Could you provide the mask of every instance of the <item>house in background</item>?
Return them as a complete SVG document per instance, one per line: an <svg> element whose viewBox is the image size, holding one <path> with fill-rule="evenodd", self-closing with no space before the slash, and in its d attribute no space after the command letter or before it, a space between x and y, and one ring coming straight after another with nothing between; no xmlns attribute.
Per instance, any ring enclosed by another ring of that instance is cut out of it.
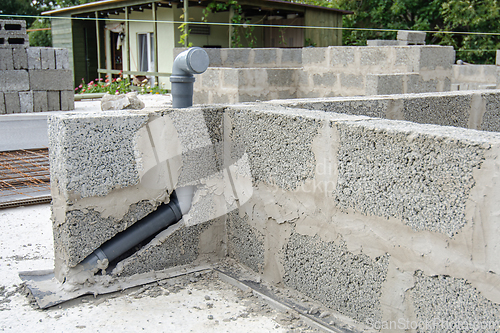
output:
<svg viewBox="0 0 500 333"><path fill-rule="evenodd" d="M342 29L290 28L283 26L298 26L332 28L342 28L342 16L351 12L337 9L293 3L280 0L239 0L244 18L252 24L258 24L251 33L254 45L248 45L249 41L245 36L251 28L231 26L234 11L228 10L208 14L207 24L201 24L204 10L213 0L184 1L180 0L106 0L44 12L43 15L51 16L53 47L68 48L76 86L83 79L87 82L105 74L115 74L122 70L125 74L154 76L159 83L169 87L169 75L173 62L173 48L185 46L180 43L182 32L179 27L186 20L193 23L188 26L189 32L186 43L202 47L225 48L232 47L231 38L233 29L238 29L242 46L265 47L301 47L310 45L321 46L337 46L342 44Z"/></svg>

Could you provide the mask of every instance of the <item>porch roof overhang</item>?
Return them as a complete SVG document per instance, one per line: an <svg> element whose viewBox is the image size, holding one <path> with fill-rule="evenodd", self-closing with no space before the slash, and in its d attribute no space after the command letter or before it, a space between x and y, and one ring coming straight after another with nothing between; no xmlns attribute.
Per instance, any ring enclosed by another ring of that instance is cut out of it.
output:
<svg viewBox="0 0 500 333"><path fill-rule="evenodd" d="M41 13L44 15L52 16L63 15L75 15L98 11L102 11L118 9L120 8L155 3L167 5L172 4L182 4L181 0L166 1L168 0L103 0L85 4L57 9ZM282 0L239 0L239 4L247 6L259 7L265 10L274 10L278 9L285 10L291 10L303 12L308 8L318 9L331 12L336 12L343 15L349 14L353 14L353 12L334 8L323 7L314 5L295 3ZM204 0L199 1L190 1L190 6L201 6L205 7L210 1Z"/></svg>

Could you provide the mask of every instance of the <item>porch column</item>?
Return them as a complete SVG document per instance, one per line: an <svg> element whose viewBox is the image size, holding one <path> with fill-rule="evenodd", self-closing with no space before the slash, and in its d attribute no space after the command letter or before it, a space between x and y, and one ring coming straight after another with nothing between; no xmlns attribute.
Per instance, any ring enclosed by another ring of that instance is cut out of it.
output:
<svg viewBox="0 0 500 333"><path fill-rule="evenodd" d="M185 0L183 1L184 5L184 19L185 27L186 37L184 43L184 47L188 47L189 44L188 40L189 32L188 34L189 28L188 24L189 20L189 11L188 6L189 8L189 2L188 0Z"/></svg>
<svg viewBox="0 0 500 333"><path fill-rule="evenodd" d="M95 15L96 29L97 47L97 56L98 70L101 69L102 69L101 64L101 51L100 38L99 19L98 13L96 10ZM98 71L98 78L101 78L101 75Z"/></svg>
<svg viewBox="0 0 500 333"><path fill-rule="evenodd" d="M158 72L158 60L159 52L158 48L157 25L157 9L156 2L153 2L152 5L153 25L153 34L154 54L154 66L153 68L154 72ZM153 84L155 83L159 84L159 81L158 76L155 76Z"/></svg>
<svg viewBox="0 0 500 333"><path fill-rule="evenodd" d="M229 35L229 48L232 48L232 38L234 30L234 28L232 24L233 22L234 14L235 14L233 6L230 6L229 11L229 27L228 31Z"/></svg>
<svg viewBox="0 0 500 333"><path fill-rule="evenodd" d="M127 59L126 71L130 71L131 67L130 46L129 27L129 7L126 6L124 7L125 11L125 52ZM127 75L129 78L130 79L130 75Z"/></svg>

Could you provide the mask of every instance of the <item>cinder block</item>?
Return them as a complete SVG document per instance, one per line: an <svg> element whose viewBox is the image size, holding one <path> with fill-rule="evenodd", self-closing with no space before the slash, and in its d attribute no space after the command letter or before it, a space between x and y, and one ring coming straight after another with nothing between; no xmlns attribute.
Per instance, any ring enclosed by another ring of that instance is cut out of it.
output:
<svg viewBox="0 0 500 333"><path fill-rule="evenodd" d="M29 70L29 79L31 90L36 90L40 91L43 90L50 91L73 90L73 78L71 70Z"/></svg>
<svg viewBox="0 0 500 333"><path fill-rule="evenodd" d="M26 48L14 48L12 49L13 55L13 65L15 70L28 69L28 65L27 50Z"/></svg>
<svg viewBox="0 0 500 333"><path fill-rule="evenodd" d="M33 112L33 92L31 91L26 91L22 92L19 92L20 108L20 112L23 113Z"/></svg>
<svg viewBox="0 0 500 333"><path fill-rule="evenodd" d="M415 31L403 30L399 30L397 34L397 40L401 41L405 41L410 45L424 45L425 43L426 34L425 32Z"/></svg>
<svg viewBox="0 0 500 333"><path fill-rule="evenodd" d="M67 49L64 49L60 48L62 49L54 49L55 53L56 69L60 69L69 70L70 68L69 57L69 53Z"/></svg>
<svg viewBox="0 0 500 333"><path fill-rule="evenodd" d="M367 40L367 46L398 46L405 45L407 44L403 41L393 40Z"/></svg>
<svg viewBox="0 0 500 333"><path fill-rule="evenodd" d="M60 101L60 91L48 91L47 94L48 111L57 111L61 110Z"/></svg>
<svg viewBox="0 0 500 333"><path fill-rule="evenodd" d="M388 48L377 48L368 47L364 48L360 48L359 51L361 54L360 58L360 62L362 66L372 66L377 65L382 66L387 64L388 60Z"/></svg>
<svg viewBox="0 0 500 333"><path fill-rule="evenodd" d="M354 64L355 60L355 53L360 49L357 47L331 47L329 48L321 48L327 50L330 54L330 66L336 66L341 65L345 67ZM306 48L307 52L311 55L316 53L316 48ZM305 58L302 59L305 61ZM321 55L321 50L320 53Z"/></svg>
<svg viewBox="0 0 500 333"><path fill-rule="evenodd" d="M453 65L455 62L455 52L452 46L422 46L424 47L419 47L420 51L420 69L433 70L437 68L447 69L451 70Z"/></svg>
<svg viewBox="0 0 500 333"><path fill-rule="evenodd" d="M5 114L6 112L5 101L4 97L4 93L0 92L0 114Z"/></svg>
<svg viewBox="0 0 500 333"><path fill-rule="evenodd" d="M56 69L56 64L55 53L53 48L41 48L40 52L41 56L41 69Z"/></svg>
<svg viewBox="0 0 500 333"><path fill-rule="evenodd" d="M0 20L0 31L5 32L9 32L26 33L26 21L24 20Z"/></svg>
<svg viewBox="0 0 500 333"><path fill-rule="evenodd" d="M42 69L41 60L41 48L39 47L31 47L26 50L27 51L28 69L33 69L38 70Z"/></svg>
<svg viewBox="0 0 500 333"><path fill-rule="evenodd" d="M24 70L5 70L0 72L0 92L13 92L26 91L30 90L28 71Z"/></svg>
<svg viewBox="0 0 500 333"><path fill-rule="evenodd" d="M74 110L74 95L73 91L61 91L60 94L60 110L63 111L67 111Z"/></svg>
<svg viewBox="0 0 500 333"><path fill-rule="evenodd" d="M281 87L287 87L294 86L296 83L294 79L294 75L295 69L267 69L267 72L268 82L270 86Z"/></svg>
<svg viewBox="0 0 500 333"><path fill-rule="evenodd" d="M225 67L229 66L229 67L233 66L238 67L243 67L248 64L249 60L250 49L226 49L221 51L221 56L223 63ZM224 53L226 53L226 57L224 60Z"/></svg>
<svg viewBox="0 0 500 333"><path fill-rule="evenodd" d="M18 113L21 111L20 106L19 94L16 92L6 92L5 94L4 92L5 104L6 112L7 114Z"/></svg>
<svg viewBox="0 0 500 333"><path fill-rule="evenodd" d="M282 49L282 53L281 62L282 65L286 65L288 64L294 66L301 66L302 64L302 49Z"/></svg>
<svg viewBox="0 0 500 333"><path fill-rule="evenodd" d="M10 48L6 48L4 49L0 49L0 70L12 70L14 69L13 62L12 49Z"/></svg>
<svg viewBox="0 0 500 333"><path fill-rule="evenodd" d="M47 92L45 91L33 91L33 111L36 112L41 112L48 111L48 107Z"/></svg>
<svg viewBox="0 0 500 333"><path fill-rule="evenodd" d="M274 49L258 48L257 49L253 49L254 55L254 64L265 65L271 65L271 66L276 64L277 56L277 49L273 48Z"/></svg>
<svg viewBox="0 0 500 333"><path fill-rule="evenodd" d="M319 74L313 74L312 79L313 77L313 82L315 86L322 86L333 87L337 80L337 74L329 72L325 72L327 73Z"/></svg>
<svg viewBox="0 0 500 333"><path fill-rule="evenodd" d="M22 34L18 34L8 33L1 31L0 32L0 48L10 48L17 47L17 48L21 47L25 48L29 47L29 38L27 34L26 33Z"/></svg>
<svg viewBox="0 0 500 333"><path fill-rule="evenodd" d="M400 94L404 93L403 81L404 75L400 74L369 74L366 78L366 95L379 95Z"/></svg>

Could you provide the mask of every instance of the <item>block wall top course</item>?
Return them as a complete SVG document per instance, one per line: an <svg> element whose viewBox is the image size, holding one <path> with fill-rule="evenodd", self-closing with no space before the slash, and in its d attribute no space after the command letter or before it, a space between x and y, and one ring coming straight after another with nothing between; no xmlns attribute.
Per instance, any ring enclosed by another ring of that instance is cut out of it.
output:
<svg viewBox="0 0 500 333"><path fill-rule="evenodd" d="M26 33L26 21L24 20L4 20L0 19L0 32Z"/></svg>

